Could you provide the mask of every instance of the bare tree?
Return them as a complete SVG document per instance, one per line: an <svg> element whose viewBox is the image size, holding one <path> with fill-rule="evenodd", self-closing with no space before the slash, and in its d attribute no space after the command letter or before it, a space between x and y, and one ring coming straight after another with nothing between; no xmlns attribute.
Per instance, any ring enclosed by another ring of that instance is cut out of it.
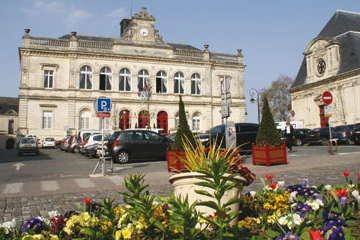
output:
<svg viewBox="0 0 360 240"><path fill-rule="evenodd" d="M260 95L261 93L261 99L264 99L265 95L268 97L269 105L275 121L284 121L288 120L289 116L289 112L291 109L291 99L289 90L294 81L294 79L288 76L284 75L280 75L271 85L270 87L265 89L261 90ZM262 102L261 104L261 110L262 108Z"/></svg>

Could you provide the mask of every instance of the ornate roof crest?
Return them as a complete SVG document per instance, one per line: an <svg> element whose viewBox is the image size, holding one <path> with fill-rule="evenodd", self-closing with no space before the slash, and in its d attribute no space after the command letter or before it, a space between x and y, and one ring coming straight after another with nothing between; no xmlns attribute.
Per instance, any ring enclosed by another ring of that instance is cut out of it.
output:
<svg viewBox="0 0 360 240"><path fill-rule="evenodd" d="M142 7L141 11L140 12L140 13L133 14L135 15L131 18L135 19L139 19L148 20L155 21L155 18L151 15L149 15L145 7Z"/></svg>

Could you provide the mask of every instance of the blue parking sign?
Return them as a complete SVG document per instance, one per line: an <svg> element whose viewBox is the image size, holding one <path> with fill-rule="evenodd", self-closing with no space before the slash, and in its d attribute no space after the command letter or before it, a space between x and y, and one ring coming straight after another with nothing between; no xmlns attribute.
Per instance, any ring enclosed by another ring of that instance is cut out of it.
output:
<svg viewBox="0 0 360 240"><path fill-rule="evenodd" d="M111 112L111 99L107 98L98 98L97 101L97 112Z"/></svg>

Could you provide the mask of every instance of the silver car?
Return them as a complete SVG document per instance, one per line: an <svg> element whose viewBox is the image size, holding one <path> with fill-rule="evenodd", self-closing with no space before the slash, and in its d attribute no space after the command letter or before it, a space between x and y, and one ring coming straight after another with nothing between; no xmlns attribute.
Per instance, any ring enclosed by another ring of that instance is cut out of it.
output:
<svg viewBox="0 0 360 240"><path fill-rule="evenodd" d="M19 156L25 153L34 153L37 155L39 154L39 150L37 142L35 139L36 138L31 137L27 138L28 137L22 137L20 140L18 151L18 154Z"/></svg>

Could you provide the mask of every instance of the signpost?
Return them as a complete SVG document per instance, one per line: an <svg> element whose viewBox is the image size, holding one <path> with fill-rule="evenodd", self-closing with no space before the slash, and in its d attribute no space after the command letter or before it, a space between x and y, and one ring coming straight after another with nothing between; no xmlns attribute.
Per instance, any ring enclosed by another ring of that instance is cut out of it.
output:
<svg viewBox="0 0 360 240"><path fill-rule="evenodd" d="M99 159L99 161L96 166L93 172L94 174L100 162L102 162L102 175L105 176L106 176L106 164L105 157L104 138L104 118L110 118L111 116L111 99L107 98L97 98L94 103L94 107L97 117L100 117L101 119L102 133L102 155Z"/></svg>
<svg viewBox="0 0 360 240"><path fill-rule="evenodd" d="M329 150L330 154L333 154L332 134L331 130L330 121L330 117L332 117L333 111L331 106L327 106L331 104L333 100L333 97L331 93L332 92L326 91L324 93L323 91L322 98L323 102L327 105L325 106L324 107L324 114L328 119L329 130L330 144L330 148Z"/></svg>

